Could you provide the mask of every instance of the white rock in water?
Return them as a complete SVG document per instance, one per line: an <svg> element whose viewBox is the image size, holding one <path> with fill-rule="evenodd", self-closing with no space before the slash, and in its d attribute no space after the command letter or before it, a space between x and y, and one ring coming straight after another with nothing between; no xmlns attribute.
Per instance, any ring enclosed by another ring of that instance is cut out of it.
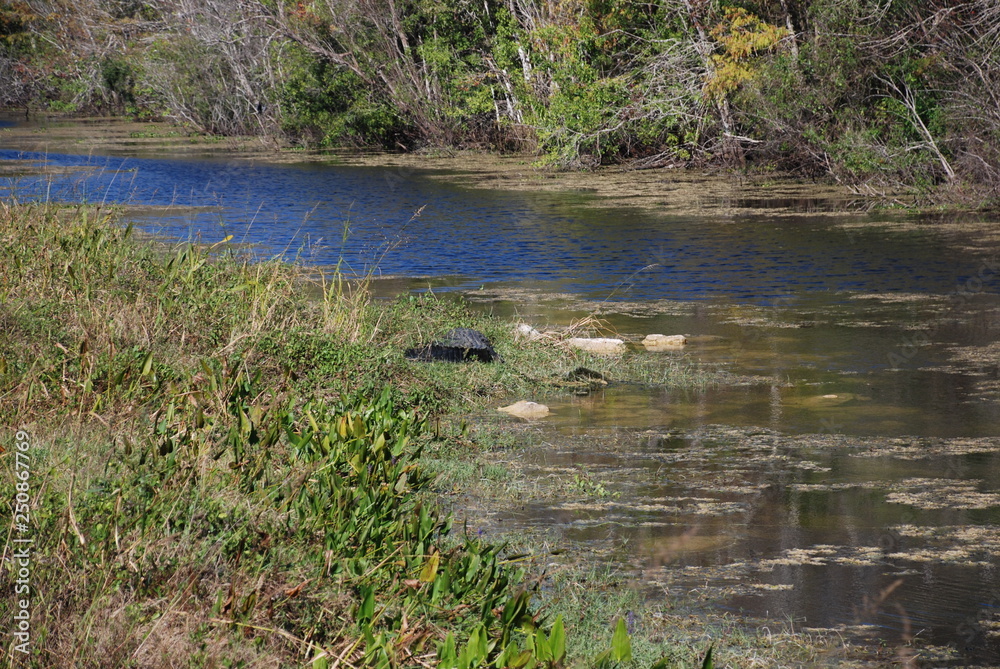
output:
<svg viewBox="0 0 1000 669"><path fill-rule="evenodd" d="M651 334L646 336L642 342L643 346L649 350L661 350L678 349L683 347L687 342L685 335L673 335Z"/></svg>
<svg viewBox="0 0 1000 669"><path fill-rule="evenodd" d="M544 335L529 325L522 323L517 326L516 332L519 337L525 337L530 341L534 341L545 337Z"/></svg>
<svg viewBox="0 0 1000 669"><path fill-rule="evenodd" d="M625 343L621 339L605 338L570 338L564 341L568 346L588 352L598 354L617 354L624 353L626 349Z"/></svg>
<svg viewBox="0 0 1000 669"><path fill-rule="evenodd" d="M499 408L498 410L518 417L529 419L539 418L549 415L549 410L546 405L530 401L522 400L508 406Z"/></svg>

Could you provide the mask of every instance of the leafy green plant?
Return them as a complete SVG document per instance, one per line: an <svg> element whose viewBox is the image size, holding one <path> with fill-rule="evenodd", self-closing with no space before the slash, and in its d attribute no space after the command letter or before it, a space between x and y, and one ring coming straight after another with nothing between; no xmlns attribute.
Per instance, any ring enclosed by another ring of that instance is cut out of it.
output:
<svg viewBox="0 0 1000 669"><path fill-rule="evenodd" d="M594 481L588 474L574 474L573 479L568 485L573 489L586 495L599 498L618 497L620 493L609 491L600 481Z"/></svg>

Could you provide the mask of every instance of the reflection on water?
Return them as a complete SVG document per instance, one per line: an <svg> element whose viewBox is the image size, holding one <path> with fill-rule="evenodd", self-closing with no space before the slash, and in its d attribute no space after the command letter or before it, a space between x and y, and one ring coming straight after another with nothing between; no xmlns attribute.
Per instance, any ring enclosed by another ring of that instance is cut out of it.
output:
<svg viewBox="0 0 1000 669"><path fill-rule="evenodd" d="M621 541L631 548L638 572L654 593L692 593L722 599L734 610L794 621L798 627L874 625L876 634L890 643L902 643L905 635L919 633L923 643L960 646L963 660L998 661L1000 649L990 631L1000 593L995 560L1000 544L996 499L950 499L956 508L936 508L936 496L911 504L888 501L909 492L954 487L954 481L969 481L977 491L995 490L1000 466L1000 438L976 442L980 452L912 460L870 454L887 445L884 439L825 434L790 436L771 431L718 427L680 428L668 430L609 429L554 427L544 429L542 443L528 455L529 475L547 475L562 470L581 472L613 492L613 496L574 493L558 500L529 501L503 521L506 526L555 525L572 541ZM937 446L960 453L971 445L943 439Z"/></svg>
<svg viewBox="0 0 1000 669"><path fill-rule="evenodd" d="M381 292L463 289L477 307L544 327L594 313L631 342L649 333L693 335L684 355L693 362L722 366L745 383L684 391L616 385L592 396L546 399L553 409L523 461L537 475L577 476L577 486L559 497L527 501L503 520L521 527L557 527L569 541L628 541L638 573L657 593L694 592L720 597L727 607L795 622L796 627L868 624L889 644L911 637L958 648L964 661L1000 662L998 556L1000 552L1000 365L1000 313L995 248L984 248L959 229L926 225L916 218L891 226L875 217L835 215L824 201L740 201L741 207L783 207L782 216L685 215L592 206L592 195L474 190L418 172L316 164L266 164L208 158L110 157L0 150L0 160L29 159L46 175L11 178L2 186L24 197L180 208L141 219L151 231L214 242L228 234L259 245L263 254L297 255L322 266L342 259L356 271L392 275L377 285Z"/></svg>
<svg viewBox="0 0 1000 669"><path fill-rule="evenodd" d="M212 243L231 233L239 240L261 244L262 254L305 255L310 262L332 266L341 258L355 271L407 276L456 277L455 285L464 289L498 281L531 281L549 290L599 298L702 300L715 297L763 303L792 294L820 291L892 291L947 292L976 272L953 246L943 244L932 229L891 233L882 230L844 230L842 217L817 215L736 217L666 216L632 210L583 208L587 194L517 193L471 190L455 184L389 168L344 167L312 163L274 165L207 158L174 160L140 157L111 158L98 156L0 150L0 160L24 159L51 170L74 169L64 176L22 177L9 186L21 196L73 201L122 202L140 206L212 207L211 211L188 211L147 221L148 226L173 237L197 236Z"/></svg>
<svg viewBox="0 0 1000 669"><path fill-rule="evenodd" d="M533 428L538 433L519 460L527 461L527 477L586 477L592 487L570 485L558 498L531 499L498 519L505 528L555 527L570 541L620 543L630 548L634 568L656 598L681 592L719 599L735 611L793 621L796 627L866 627L865 634L897 645L918 634L922 643L956 648L960 659L950 666L1000 661L1000 640L990 631L1000 627L1000 581L1000 405L989 381L996 376L998 359L970 362L953 353L967 345L978 348L1000 339L1000 323L979 317L1000 303L994 294L981 294L958 309L929 300L887 306L864 299L804 295L780 309L735 308L727 301L665 309L670 315L607 314L608 325L633 342L648 332L698 332L681 356L751 376L747 383L682 391L617 385L589 396L547 400L553 414ZM917 331L933 332L933 339L895 369L890 360ZM531 321L559 323L573 317L554 300L525 314ZM486 307L504 314L511 304L485 301ZM614 378L614 361L599 370ZM946 317L948 328L934 325Z"/></svg>

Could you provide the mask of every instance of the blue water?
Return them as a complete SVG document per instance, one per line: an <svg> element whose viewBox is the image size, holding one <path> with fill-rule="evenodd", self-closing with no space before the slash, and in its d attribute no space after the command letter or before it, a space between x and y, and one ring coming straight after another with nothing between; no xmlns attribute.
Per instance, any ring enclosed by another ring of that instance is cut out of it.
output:
<svg viewBox="0 0 1000 669"><path fill-rule="evenodd" d="M935 231L888 232L883 229L846 232L836 226L845 219L824 216L744 217L667 216L644 210L593 208L588 195L477 190L438 180L418 171L312 163L272 164L214 158L170 159L31 153L0 149L0 160L25 159L44 166L76 169L60 176L24 176L0 185L0 193L12 191L22 198L159 206L203 207L207 209L139 219L141 228L178 238L215 242L232 233L237 241L256 244L262 256L304 257L307 262L330 266L340 261L356 274L450 278L452 288L468 288L497 282L530 281L539 288L593 298L702 300L715 298L766 303L778 297L811 292L951 292L976 271L977 264L938 241Z"/></svg>

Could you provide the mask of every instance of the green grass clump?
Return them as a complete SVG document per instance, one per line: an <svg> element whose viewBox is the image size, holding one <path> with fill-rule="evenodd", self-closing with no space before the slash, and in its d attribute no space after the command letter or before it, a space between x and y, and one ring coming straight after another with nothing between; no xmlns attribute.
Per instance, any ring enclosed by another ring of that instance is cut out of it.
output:
<svg viewBox="0 0 1000 669"><path fill-rule="evenodd" d="M9 260L0 267L0 320L4 334L0 342L0 415L8 422L30 416L97 415L107 420L154 404L196 382L205 363L261 372L263 385L271 390L331 398L359 391L373 397L390 384L396 397L428 415L475 399L527 389L547 373L556 374L574 364L560 351L544 344L514 345L510 324L469 312L459 302L427 296L407 296L391 302L373 301L364 283L348 285L340 276L327 277L317 291L303 288L316 280L309 269L277 261L260 262L242 252L213 247L142 243L130 226L118 225L117 214L90 208L3 204L0 210L0 248ZM416 364L403 358L403 351L459 327L476 327L491 337L510 364L500 365Z"/></svg>

